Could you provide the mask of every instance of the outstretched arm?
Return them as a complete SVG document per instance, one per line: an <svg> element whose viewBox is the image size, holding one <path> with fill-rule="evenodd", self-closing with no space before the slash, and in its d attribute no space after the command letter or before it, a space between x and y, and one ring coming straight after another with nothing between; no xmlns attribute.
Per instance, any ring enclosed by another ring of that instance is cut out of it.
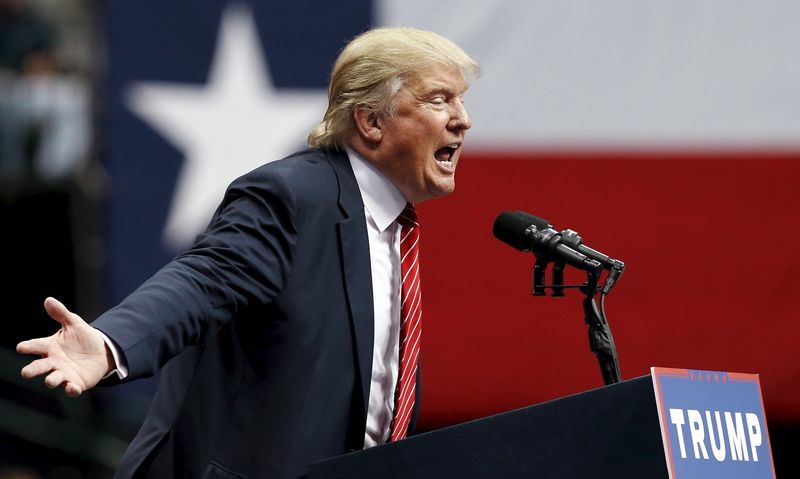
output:
<svg viewBox="0 0 800 479"><path fill-rule="evenodd" d="M66 393L71 396L76 396L93 387L115 367L113 358L100 332L92 327L79 316L71 312L60 302L50 297L45 300L44 306L49 316L61 324L61 329L52 336L24 341L17 345L17 352L24 354L36 354L42 357L33 361L22 369L21 374L27 379L46 374L45 383L51 389L64 384Z"/></svg>
<svg viewBox="0 0 800 479"><path fill-rule="evenodd" d="M204 234L200 235L192 247L165 266L117 306L94 320L91 326L54 299L48 298L44 305L52 318L63 325L54 336L22 342L17 347L18 352L43 356L24 368L21 375L27 378L48 374L45 381L50 388L64 384L68 395L77 395L95 385L117 366L104 338L111 340L121 356L120 368L127 365L127 373L118 370L127 380L152 376L168 361L187 347L201 342L218 331L238 312L252 304L269 304L281 290L291 268L291 257L296 239L296 216L299 210L290 187L291 179L282 168L259 169L238 179L230 186L222 203Z"/></svg>

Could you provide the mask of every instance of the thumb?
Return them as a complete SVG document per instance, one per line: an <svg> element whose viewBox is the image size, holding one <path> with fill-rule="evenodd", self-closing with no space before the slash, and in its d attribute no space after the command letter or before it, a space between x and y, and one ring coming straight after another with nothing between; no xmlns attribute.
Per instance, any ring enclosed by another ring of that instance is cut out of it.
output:
<svg viewBox="0 0 800 479"><path fill-rule="evenodd" d="M64 326L71 326L75 324L77 316L72 313L59 301L52 297L48 297L44 303L44 307L49 316L60 323Z"/></svg>

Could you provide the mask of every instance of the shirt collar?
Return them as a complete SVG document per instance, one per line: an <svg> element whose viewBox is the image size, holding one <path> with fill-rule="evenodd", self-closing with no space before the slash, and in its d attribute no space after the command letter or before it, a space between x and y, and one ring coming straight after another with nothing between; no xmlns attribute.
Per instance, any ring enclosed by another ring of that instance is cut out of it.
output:
<svg viewBox="0 0 800 479"><path fill-rule="evenodd" d="M396 219L406 206L407 202L400 191L373 165L367 161L350 147L345 147L353 171L365 206L381 232L385 231Z"/></svg>

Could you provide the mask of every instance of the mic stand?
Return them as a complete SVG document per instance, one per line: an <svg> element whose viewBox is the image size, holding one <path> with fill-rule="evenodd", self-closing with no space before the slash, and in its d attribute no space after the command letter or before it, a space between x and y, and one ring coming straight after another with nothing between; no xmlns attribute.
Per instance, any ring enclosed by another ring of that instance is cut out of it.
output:
<svg viewBox="0 0 800 479"><path fill-rule="evenodd" d="M598 288L602 269L587 270L587 281L582 285L563 285L563 262L555 262L553 270L553 280L551 284L545 284L546 270L550 262L546 257L537 255L533 270L533 296L546 296L546 289L550 289L553 297L564 296L564 288L578 288L586 295L583 301L584 319L588 327L588 335L590 350L597 358L605 386L619 382L621 377L615 344L607 320L598 307L595 297L599 291L602 295L606 295L615 281L621 276L624 265L620 268L613 268L614 277L609 276L603 289Z"/></svg>
<svg viewBox="0 0 800 479"><path fill-rule="evenodd" d="M605 386L620 382L620 371L616 349L609 325L604 315L600 313L595 297L600 275L598 271L588 271L586 285L581 289L585 296L583 302L584 318L587 325L590 350L597 358Z"/></svg>
<svg viewBox="0 0 800 479"><path fill-rule="evenodd" d="M541 256L536 256L536 259L533 270L533 287L532 296L546 296L545 287L546 289L545 280L546 269L550 261Z"/></svg>

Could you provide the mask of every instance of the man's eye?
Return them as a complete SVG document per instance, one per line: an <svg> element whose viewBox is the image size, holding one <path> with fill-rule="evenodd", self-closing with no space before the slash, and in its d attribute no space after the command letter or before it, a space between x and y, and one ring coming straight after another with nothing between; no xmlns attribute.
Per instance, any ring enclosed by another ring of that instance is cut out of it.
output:
<svg viewBox="0 0 800 479"><path fill-rule="evenodd" d="M434 97L431 99L431 103L438 105L441 105L446 103L446 99L445 98L441 96L436 96L438 97Z"/></svg>

